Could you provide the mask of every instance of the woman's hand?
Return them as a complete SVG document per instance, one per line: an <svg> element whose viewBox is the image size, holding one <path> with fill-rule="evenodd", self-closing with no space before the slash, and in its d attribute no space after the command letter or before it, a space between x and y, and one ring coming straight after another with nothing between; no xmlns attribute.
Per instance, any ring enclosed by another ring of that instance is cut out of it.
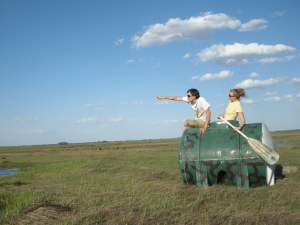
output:
<svg viewBox="0 0 300 225"><path fill-rule="evenodd" d="M236 131L240 131L242 127L235 127L234 130Z"/></svg>
<svg viewBox="0 0 300 225"><path fill-rule="evenodd" d="M217 119L221 119L219 118L223 117L223 115L219 115L218 114Z"/></svg>

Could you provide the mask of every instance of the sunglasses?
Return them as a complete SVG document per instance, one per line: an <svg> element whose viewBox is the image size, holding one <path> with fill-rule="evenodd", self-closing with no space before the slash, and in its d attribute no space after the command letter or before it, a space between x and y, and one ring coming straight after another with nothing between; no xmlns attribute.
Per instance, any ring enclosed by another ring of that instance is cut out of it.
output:
<svg viewBox="0 0 300 225"><path fill-rule="evenodd" d="M236 96L231 96L229 93L229 97L234 97Z"/></svg>
<svg viewBox="0 0 300 225"><path fill-rule="evenodd" d="M192 96L191 95L187 95L188 98Z"/></svg>

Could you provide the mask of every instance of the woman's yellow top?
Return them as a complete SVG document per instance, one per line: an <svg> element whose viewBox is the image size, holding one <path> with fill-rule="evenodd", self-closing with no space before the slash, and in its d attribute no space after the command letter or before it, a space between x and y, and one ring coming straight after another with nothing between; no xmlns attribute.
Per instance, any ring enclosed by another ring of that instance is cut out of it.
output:
<svg viewBox="0 0 300 225"><path fill-rule="evenodd" d="M236 101L232 102L230 101L226 108L225 114L224 115L224 119L229 120L236 120L237 116L239 112L243 112L243 109L241 104L240 101Z"/></svg>

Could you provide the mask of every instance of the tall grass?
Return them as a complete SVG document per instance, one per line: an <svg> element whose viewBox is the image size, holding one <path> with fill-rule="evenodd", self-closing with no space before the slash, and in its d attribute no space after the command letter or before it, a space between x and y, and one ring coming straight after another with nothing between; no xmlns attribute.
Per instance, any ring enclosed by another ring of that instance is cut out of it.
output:
<svg viewBox="0 0 300 225"><path fill-rule="evenodd" d="M0 177L0 224L105 224L109 225L122 224L251 224L300 224L300 211L299 173L285 175L285 179L278 179L273 187L265 186L247 189L242 189L232 186L217 185L206 188L183 184L179 171L177 158L179 139L153 140L118 142L106 142L60 145L29 146L0 148L0 167L19 168L21 172L15 175ZM300 166L300 147L299 138L300 132L291 132L273 133L274 140L281 142L292 142L289 145L277 148L281 158L279 164L286 166Z"/></svg>

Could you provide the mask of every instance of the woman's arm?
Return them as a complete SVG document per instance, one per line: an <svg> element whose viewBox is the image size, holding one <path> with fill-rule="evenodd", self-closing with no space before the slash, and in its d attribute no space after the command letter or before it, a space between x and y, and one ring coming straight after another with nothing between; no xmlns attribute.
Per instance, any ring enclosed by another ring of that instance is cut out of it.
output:
<svg viewBox="0 0 300 225"><path fill-rule="evenodd" d="M243 112L238 112L238 115L240 119L240 126L236 129L241 130L242 128L245 124L245 117Z"/></svg>

